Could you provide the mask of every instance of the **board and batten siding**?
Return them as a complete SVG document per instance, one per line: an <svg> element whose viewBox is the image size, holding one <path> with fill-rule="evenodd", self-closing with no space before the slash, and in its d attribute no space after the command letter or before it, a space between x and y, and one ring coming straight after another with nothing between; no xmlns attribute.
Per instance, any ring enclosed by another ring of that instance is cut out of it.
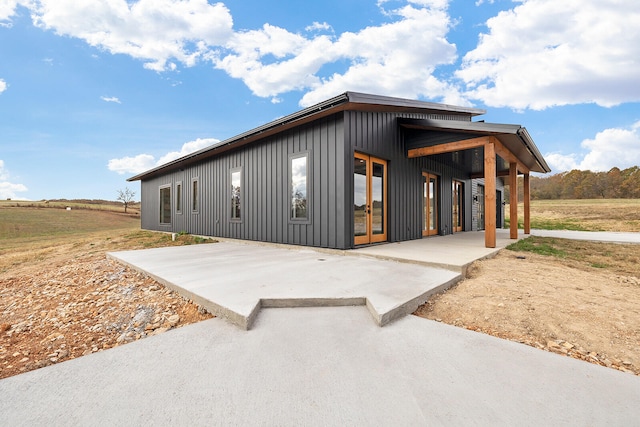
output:
<svg viewBox="0 0 640 427"><path fill-rule="evenodd" d="M343 115L339 113L282 133L180 170L176 170L142 182L142 227L146 229L250 240L331 248L345 248L351 246L351 237L345 229L345 218L352 201L347 205L346 188L342 180L345 175L345 153ZM290 178L289 163L291 154L308 153L308 199L309 221L294 221L290 219ZM231 219L231 174L233 170L241 170L241 219L237 221ZM171 185L172 207L172 220L170 225L159 224L160 187ZM198 213L191 211L191 183L194 178L198 179L200 206ZM176 186L177 182L182 182L182 213L178 214L175 208Z"/></svg>
<svg viewBox="0 0 640 427"><path fill-rule="evenodd" d="M452 165L440 161L438 156L409 159L407 155L407 149L402 130L397 123L398 118L422 119L431 118L455 120L469 120L465 117L421 114L345 111L345 139L352 144L345 182L348 187L349 208L347 224L349 235L353 237L353 152L359 152L386 160L388 177L387 200L387 241L395 242L422 238L422 210L423 206L422 191L422 171L439 176L438 234L450 234L452 229L452 179L464 182L464 230L472 230L471 180L468 174Z"/></svg>

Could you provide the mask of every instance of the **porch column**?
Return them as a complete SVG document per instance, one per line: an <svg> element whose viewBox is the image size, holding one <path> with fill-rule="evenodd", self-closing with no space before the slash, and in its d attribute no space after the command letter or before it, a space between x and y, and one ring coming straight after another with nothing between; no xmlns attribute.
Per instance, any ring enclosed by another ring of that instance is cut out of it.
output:
<svg viewBox="0 0 640 427"><path fill-rule="evenodd" d="M528 172L524 174L523 188L524 196L524 234L530 234L530 176Z"/></svg>
<svg viewBox="0 0 640 427"><path fill-rule="evenodd" d="M494 142L488 142L484 144L484 169L485 191L485 248L496 248L496 156Z"/></svg>
<svg viewBox="0 0 640 427"><path fill-rule="evenodd" d="M517 173L517 163L510 163L509 174L510 196L510 239L518 239L518 196Z"/></svg>

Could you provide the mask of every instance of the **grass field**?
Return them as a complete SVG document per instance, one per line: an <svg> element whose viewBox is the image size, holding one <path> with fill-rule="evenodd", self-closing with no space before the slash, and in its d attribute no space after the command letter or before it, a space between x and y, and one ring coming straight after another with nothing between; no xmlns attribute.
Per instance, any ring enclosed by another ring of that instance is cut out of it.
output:
<svg viewBox="0 0 640 427"><path fill-rule="evenodd" d="M70 200L32 201L10 200L0 200L0 208L18 207L41 208L64 209L68 207L72 209L93 210L103 211L124 212L124 206L121 202L100 200ZM140 203L129 203L127 211L128 214L136 215L140 215Z"/></svg>
<svg viewBox="0 0 640 427"><path fill-rule="evenodd" d="M79 255L119 250L136 249L199 243L203 240L195 236L181 235L173 242L170 234L145 231L140 229L140 220L138 216L110 210L61 209L32 207L10 207L4 202L0 207L0 273L5 273L31 263L50 258L72 258Z"/></svg>
<svg viewBox="0 0 640 427"><path fill-rule="evenodd" d="M584 200L535 200L531 202L531 227L535 229L595 231L640 232L640 199L588 199ZM524 204L518 204L518 224L522 229L524 221ZM505 208L505 227L509 227L509 204Z"/></svg>

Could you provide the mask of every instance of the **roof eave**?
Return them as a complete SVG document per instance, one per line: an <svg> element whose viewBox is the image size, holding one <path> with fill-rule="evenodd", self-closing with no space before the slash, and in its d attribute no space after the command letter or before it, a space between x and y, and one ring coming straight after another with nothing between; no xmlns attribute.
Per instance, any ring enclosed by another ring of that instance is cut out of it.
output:
<svg viewBox="0 0 640 427"><path fill-rule="evenodd" d="M281 132L299 124L316 119L345 110L367 110L412 111L419 110L425 112L439 112L472 117L486 113L486 110L442 104L354 92L346 92L339 95L256 128L230 138L218 143L156 167L129 178L129 182L149 178L159 174L163 171L180 167L214 156L230 149L239 147L261 138Z"/></svg>
<svg viewBox="0 0 640 427"><path fill-rule="evenodd" d="M530 154L538 168L532 167L531 171L548 174L551 170L536 146L528 131L520 125L477 122L461 122L444 120L428 119L402 119L399 121L402 127L421 129L426 129L488 135L493 135L498 137L501 135L515 135Z"/></svg>

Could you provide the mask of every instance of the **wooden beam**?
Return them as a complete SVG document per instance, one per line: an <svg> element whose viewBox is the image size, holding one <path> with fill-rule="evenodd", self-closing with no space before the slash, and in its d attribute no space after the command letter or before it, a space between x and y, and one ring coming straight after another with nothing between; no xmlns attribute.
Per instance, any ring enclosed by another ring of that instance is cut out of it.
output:
<svg viewBox="0 0 640 427"><path fill-rule="evenodd" d="M510 163L510 173L509 177L510 195L510 239L518 239L518 196L517 173L517 163Z"/></svg>
<svg viewBox="0 0 640 427"><path fill-rule="evenodd" d="M496 153L508 163L516 163L518 171L524 173L528 173L531 171L523 163L519 161L515 155L496 138L494 137L490 137L495 144L496 148Z"/></svg>
<svg viewBox="0 0 640 427"><path fill-rule="evenodd" d="M525 173L523 182L524 182L523 188L524 196L524 233L529 235L531 231L530 226L530 175L527 173Z"/></svg>
<svg viewBox="0 0 640 427"><path fill-rule="evenodd" d="M484 168L485 190L485 248L496 248L496 197L496 160L495 147L493 143L487 142L484 146Z"/></svg>
<svg viewBox="0 0 640 427"><path fill-rule="evenodd" d="M479 137L465 140L456 141L432 146L413 149L408 150L408 158L413 158L433 155L446 153L465 150L482 147L489 142L489 137Z"/></svg>
<svg viewBox="0 0 640 427"><path fill-rule="evenodd" d="M478 173L474 173L469 175L470 179L477 179L484 178L484 171ZM500 170L496 172L496 176L498 177L502 177L509 176L509 171L507 170Z"/></svg>

